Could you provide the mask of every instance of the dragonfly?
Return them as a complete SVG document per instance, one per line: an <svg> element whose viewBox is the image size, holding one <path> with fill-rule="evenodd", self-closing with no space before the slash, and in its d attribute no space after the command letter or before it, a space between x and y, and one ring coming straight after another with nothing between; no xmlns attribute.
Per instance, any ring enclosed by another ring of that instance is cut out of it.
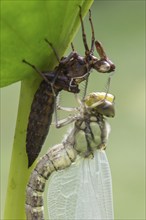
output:
<svg viewBox="0 0 146 220"><path fill-rule="evenodd" d="M65 137L62 142L50 148L46 154L39 160L30 176L30 177L26 190L26 202L25 206L27 219L35 219L40 220L44 219L44 206L43 195L45 188L46 182L49 178L48 201L48 211L50 220L57 219L66 219L64 220L73 219L113 219L112 187L110 170L107 158L105 152L106 147L110 130L110 126L104 117L114 117L115 113L114 102L114 96L103 92L96 92L88 95L84 101L80 101L80 107L76 108L76 113L72 116L73 126L69 133Z"/></svg>
<svg viewBox="0 0 146 220"><path fill-rule="evenodd" d="M75 50L72 43L72 52L66 57L59 58L57 52L52 43L50 43L46 38L45 41L47 42L54 52L59 64L55 67L53 71L47 72L42 72L34 65L25 60L22 61L32 67L43 79L39 87L34 96L32 103L28 121L26 140L26 150L28 158L28 167L30 167L36 159L40 151L48 133L52 119L53 111L55 114L55 119L56 127L60 127L57 120L57 113L56 98L61 91L64 90L73 93L80 93L79 85L82 81L86 82L83 98L86 94L88 78L90 74L90 70L94 69L98 72L105 73L109 73L115 71L115 66L111 60L109 59L104 50L103 47L99 41L95 41L94 30L92 21L91 16L91 12L89 9L89 23L90 21L92 35L91 40L91 46L90 50L87 41L81 11L81 7L79 7L79 14L82 30L82 34L83 42L85 49L85 56L80 56ZM99 55L99 59L94 56L94 47L96 47L96 50Z"/></svg>

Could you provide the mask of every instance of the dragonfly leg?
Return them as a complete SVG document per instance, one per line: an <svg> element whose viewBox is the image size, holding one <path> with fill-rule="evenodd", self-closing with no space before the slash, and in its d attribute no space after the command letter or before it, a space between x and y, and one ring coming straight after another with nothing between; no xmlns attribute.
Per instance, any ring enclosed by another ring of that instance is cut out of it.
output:
<svg viewBox="0 0 146 220"><path fill-rule="evenodd" d="M56 128L60 128L65 126L75 121L75 119L76 121L78 117L75 115L76 116L71 115L67 117L58 121L57 120L56 127Z"/></svg>
<svg viewBox="0 0 146 220"><path fill-rule="evenodd" d="M54 76L53 80L49 81L46 75L39 70L36 66L30 63L24 59L23 58L22 62L32 67L42 78L46 81L48 85L50 85L52 89L52 93L53 93L55 97L56 95L54 89L54 85L57 78L59 74L60 73L56 71L54 74Z"/></svg>
<svg viewBox="0 0 146 220"><path fill-rule="evenodd" d="M92 154L91 142L93 142L94 138L93 132L92 132L89 121L87 120L86 119L85 124L86 126L84 132L85 132L85 136L87 144L87 150L85 154L88 156L91 154Z"/></svg>
<svg viewBox="0 0 146 220"><path fill-rule="evenodd" d="M75 51L73 43L71 41L71 48L73 52Z"/></svg>
<svg viewBox="0 0 146 220"><path fill-rule="evenodd" d="M57 97L56 96L55 109L55 124L56 128L59 128L71 123L76 120L77 120L78 116L78 115L82 114L81 110L83 107L82 108L83 104L77 94L74 94L75 98L75 99L79 105L79 107L64 107L60 106L59 101L59 93ZM72 114L63 119L59 120L58 121L58 116L57 112L58 110L62 110L68 112L72 112Z"/></svg>
<svg viewBox="0 0 146 220"><path fill-rule="evenodd" d="M58 105L57 106L57 110L62 110L67 112L71 112L78 111L78 108L76 107L65 107Z"/></svg>
<svg viewBox="0 0 146 220"><path fill-rule="evenodd" d="M91 41L91 45L90 54L93 54L94 50L95 39L94 30L92 19L91 14L91 10L89 10L89 19L91 27L92 35Z"/></svg>
<svg viewBox="0 0 146 220"><path fill-rule="evenodd" d="M60 61L61 64L65 64L69 62L72 58L79 59L80 57L76 51L75 53L74 49L67 57L63 57Z"/></svg>
<svg viewBox="0 0 146 220"><path fill-rule="evenodd" d="M80 107L66 107L60 106L60 105L59 101L60 103L59 96L61 94L58 94L56 101L57 110L62 110L68 112L77 112L75 113L80 112L81 112L81 108L82 109L84 104L81 99L80 99L78 94L74 93L74 96L76 101L79 106Z"/></svg>
<svg viewBox="0 0 146 220"><path fill-rule="evenodd" d="M101 129L101 142L98 146L98 149L102 149L105 150L106 148L109 135L111 129L110 128L110 124L106 121L101 122L103 123L103 126L100 127L99 125L100 129Z"/></svg>
<svg viewBox="0 0 146 220"><path fill-rule="evenodd" d="M53 51L55 55L58 62L60 63L60 59L58 54L52 43L50 42L46 39L45 38L46 44L47 42Z"/></svg>
<svg viewBox="0 0 146 220"><path fill-rule="evenodd" d="M85 49L85 54L89 54L89 50L88 46L85 32L84 27L82 16L81 11L81 6L79 6L79 15L81 23L82 32L82 36Z"/></svg>
<svg viewBox="0 0 146 220"><path fill-rule="evenodd" d="M32 67L44 80L50 85L51 85L51 83L43 73L34 65L30 63L24 59L23 58L22 62Z"/></svg>
<svg viewBox="0 0 146 220"><path fill-rule="evenodd" d="M78 97L76 93L75 96L75 97L79 105L80 103L80 106L78 107L63 107L59 105L59 98L58 100L59 95L59 93L56 99L55 106L56 111L55 116L55 124L56 128L59 128L69 124L75 121L76 119L77 121L77 119L81 113L81 100L79 103L79 97ZM57 112L58 110L62 110L68 112L72 112L72 114L63 119L59 120L58 121L58 116Z"/></svg>

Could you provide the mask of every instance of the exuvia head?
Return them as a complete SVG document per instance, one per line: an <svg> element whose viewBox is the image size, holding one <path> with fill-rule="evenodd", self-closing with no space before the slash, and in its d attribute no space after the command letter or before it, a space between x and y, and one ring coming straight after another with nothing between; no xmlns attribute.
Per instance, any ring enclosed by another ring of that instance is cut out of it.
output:
<svg viewBox="0 0 146 220"><path fill-rule="evenodd" d="M92 64L92 68L98 71L98 72L105 73L109 73L114 71L115 69L115 65L109 60L99 59L101 60L95 59L93 59Z"/></svg>
<svg viewBox="0 0 146 220"><path fill-rule="evenodd" d="M92 68L98 71L98 72L105 73L109 73L114 71L115 70L115 66L111 60L110 61L106 54L100 42L99 41L95 41L95 44L97 52L99 55L100 59L95 58L97 57L92 56Z"/></svg>
<svg viewBox="0 0 146 220"><path fill-rule="evenodd" d="M79 15L81 23L82 32L82 36L85 49L85 64L87 65L87 69L91 70L90 69L92 68L98 71L98 72L105 73L109 73L115 70L115 66L109 59L106 55L106 54L103 48L101 43L99 41L95 41L94 29L92 20L91 15L91 10L89 10L89 20L91 28L92 35L91 40L91 48L89 49L86 38L86 36L83 22L81 10L81 6L79 6ZM93 55L94 53L94 47L96 47L96 50L99 55L100 59L98 59ZM73 49L74 52L74 47L72 47Z"/></svg>

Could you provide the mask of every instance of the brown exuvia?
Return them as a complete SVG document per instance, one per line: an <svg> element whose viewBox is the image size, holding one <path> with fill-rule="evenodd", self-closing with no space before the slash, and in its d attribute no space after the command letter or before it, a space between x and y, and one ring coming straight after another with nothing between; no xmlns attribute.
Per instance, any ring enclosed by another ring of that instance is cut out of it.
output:
<svg viewBox="0 0 146 220"><path fill-rule="evenodd" d="M59 63L52 72L43 72L39 71L36 67L25 60L23 62L31 66L34 70L40 74L43 79L34 97L32 104L28 122L26 142L26 149L28 157L28 167L30 167L37 157L47 136L52 119L52 115L56 106L56 97L61 90L64 90L73 93L77 93L80 91L78 87L80 82L87 80L90 74L89 70L94 69L99 72L104 73L109 73L115 70L115 65L110 61L105 52L100 42L96 41L94 35L94 30L91 17L91 12L89 9L89 19L91 27L92 35L91 44L91 48L89 49L86 38L81 12L81 8L80 6L79 15L81 23L83 43L85 48L85 56L83 57L78 54L74 49L72 44L72 52L66 57L59 58L55 49L51 43L46 39L45 40L50 46L53 50ZM93 55L94 51L95 46L99 55L99 59Z"/></svg>

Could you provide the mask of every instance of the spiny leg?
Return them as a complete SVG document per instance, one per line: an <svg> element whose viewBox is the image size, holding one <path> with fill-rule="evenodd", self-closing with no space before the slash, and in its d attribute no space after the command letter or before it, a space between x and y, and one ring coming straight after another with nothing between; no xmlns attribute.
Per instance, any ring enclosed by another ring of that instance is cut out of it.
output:
<svg viewBox="0 0 146 220"><path fill-rule="evenodd" d="M38 70L36 66L30 63L24 59L23 58L22 62L32 67L44 80L50 85L51 85L51 84L43 73L39 70Z"/></svg>
<svg viewBox="0 0 146 220"><path fill-rule="evenodd" d="M54 90L54 85L55 81L58 75L53 77L56 78L52 80L54 81L52 82L50 82L47 78L41 71L36 68L36 66L30 63L24 59L23 58L22 62L30 66L47 82L47 84L51 86L52 92L55 98L56 96L56 94Z"/></svg>
<svg viewBox="0 0 146 220"><path fill-rule="evenodd" d="M58 110L61 110L61 107L59 105L60 97L60 93L56 96L54 96L55 101L54 104L54 114L55 124L56 128L59 128L65 126L67 124L71 123L73 120L74 119L69 117L61 120L58 120Z"/></svg>
<svg viewBox="0 0 146 220"><path fill-rule="evenodd" d="M56 50L51 42L49 42L46 38L45 40L49 45L53 51L55 55L58 62L60 63L60 59Z"/></svg>
<svg viewBox="0 0 146 220"><path fill-rule="evenodd" d="M81 6L79 6L80 12L79 10L79 15L81 23L82 31L82 36L85 49L85 54L88 54L89 53L89 49L87 44L86 35L85 33L83 21L81 11Z"/></svg>
<svg viewBox="0 0 146 220"><path fill-rule="evenodd" d="M90 54L93 54L94 50L95 39L94 30L93 24L91 16L91 10L89 10L89 19L91 27L92 35L91 41L91 45Z"/></svg>
<svg viewBox="0 0 146 220"><path fill-rule="evenodd" d="M73 43L71 41L71 46L73 53L75 51Z"/></svg>
<svg viewBox="0 0 146 220"><path fill-rule="evenodd" d="M51 42L49 42L46 38L45 40L49 45L52 49L59 63L64 63L68 62L68 58L69 60L71 55L71 59L73 55L74 57L74 53L71 53L70 56L67 57L67 62L66 59L63 59L63 61L60 61L60 59L56 50ZM57 78L59 73L57 71L55 75L52 83L55 83L56 79ZM74 52L74 47L72 42L71 44L72 52Z"/></svg>
<svg viewBox="0 0 146 220"><path fill-rule="evenodd" d="M89 52L89 50L86 38L86 34L85 33L83 21L81 11L81 6L79 6L80 11L79 12L80 19L81 23L82 31L82 36L85 49L85 54L88 54ZM87 77L85 85L84 93L82 99L83 101L86 95L87 88L88 82L88 77ZM89 16L90 18L90 13ZM93 33L92 36L93 38Z"/></svg>
<svg viewBox="0 0 146 220"><path fill-rule="evenodd" d="M82 103L79 97L78 98L78 94L74 94L76 102L78 103L80 107L64 107L60 106L60 92L56 98L56 102L54 103L55 105L55 124L56 128L59 128L71 123L72 122L76 120L78 116L79 110L80 112L80 108L82 104ZM68 112L72 112L72 114L63 119L59 120L58 119L58 113L57 115L58 110L62 110Z"/></svg>

